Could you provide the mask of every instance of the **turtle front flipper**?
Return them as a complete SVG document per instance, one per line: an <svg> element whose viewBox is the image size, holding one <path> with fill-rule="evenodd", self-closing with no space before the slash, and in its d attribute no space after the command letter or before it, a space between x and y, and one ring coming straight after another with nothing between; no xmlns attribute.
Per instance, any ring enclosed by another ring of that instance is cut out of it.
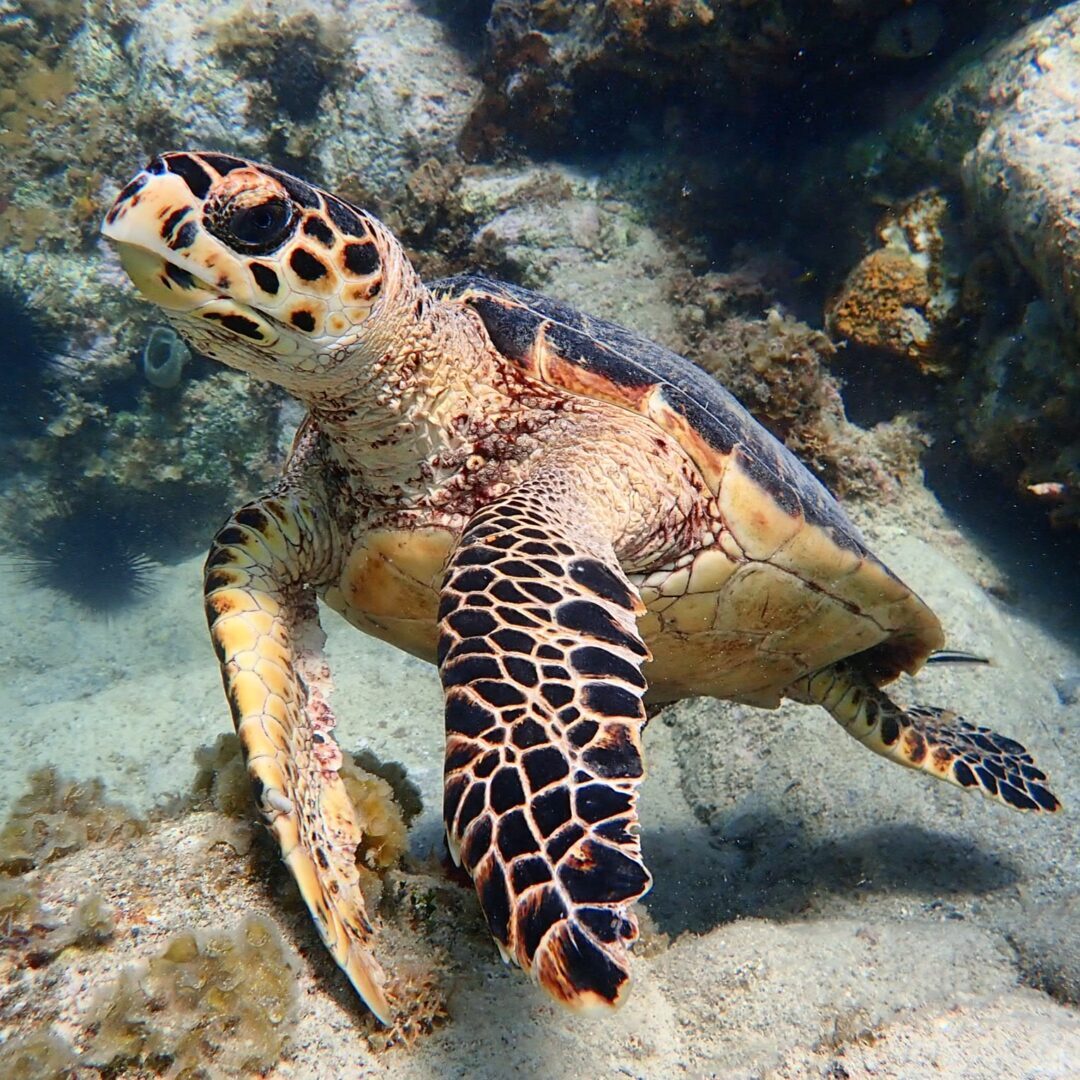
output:
<svg viewBox="0 0 1080 1080"><path fill-rule="evenodd" d="M791 697L823 706L851 735L876 753L907 767L917 769L967 789L976 789L1014 809L1053 813L1061 804L1048 787L1047 777L1023 745L988 728L974 725L950 710L921 706L901 708L849 664L839 663L805 677L787 691Z"/></svg>
<svg viewBox="0 0 1080 1080"><path fill-rule="evenodd" d="M622 572L612 550L589 533L579 510L525 489L504 496L474 515L449 562L439 615L439 659L446 698L445 825L452 854L471 874L489 926L505 960L514 960L559 1001L578 1008L618 1004L629 980L628 947L639 933L628 906L651 887L637 835L636 790L643 776L640 734L645 722L643 664L650 656L635 627L642 603Z"/></svg>
<svg viewBox="0 0 1080 1080"><path fill-rule="evenodd" d="M238 510L216 535L205 566L205 604L212 640L221 664L224 686L259 806L327 946L369 1008L384 1024L390 1022L391 1010L382 986L385 976L368 948L372 933L359 884L355 855L361 835L340 774L341 753L330 732L335 722L327 700L330 675L320 652L323 640L312 583L327 579L339 548L329 513L320 500L288 486Z"/></svg>

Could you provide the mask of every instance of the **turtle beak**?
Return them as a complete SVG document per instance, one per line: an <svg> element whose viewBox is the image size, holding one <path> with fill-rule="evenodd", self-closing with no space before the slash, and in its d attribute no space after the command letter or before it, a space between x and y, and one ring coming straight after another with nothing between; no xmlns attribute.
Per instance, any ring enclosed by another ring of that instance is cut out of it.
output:
<svg viewBox="0 0 1080 1080"><path fill-rule="evenodd" d="M102 223L102 234L115 245L123 268L145 298L171 312L190 312L218 295L186 265L195 265L190 257L192 247L203 234L196 224L197 212L191 193L177 176L152 174L144 170L123 188Z"/></svg>

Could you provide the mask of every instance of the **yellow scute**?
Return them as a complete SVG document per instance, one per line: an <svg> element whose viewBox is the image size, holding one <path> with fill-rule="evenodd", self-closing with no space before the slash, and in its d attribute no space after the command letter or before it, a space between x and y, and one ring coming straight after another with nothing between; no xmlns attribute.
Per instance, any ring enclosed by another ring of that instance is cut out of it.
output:
<svg viewBox="0 0 1080 1080"><path fill-rule="evenodd" d="M439 598L446 562L454 541L454 534L442 528L421 528L413 530L374 530L366 534L347 558L338 588L327 591L326 601L357 627L428 661L434 659Z"/></svg>

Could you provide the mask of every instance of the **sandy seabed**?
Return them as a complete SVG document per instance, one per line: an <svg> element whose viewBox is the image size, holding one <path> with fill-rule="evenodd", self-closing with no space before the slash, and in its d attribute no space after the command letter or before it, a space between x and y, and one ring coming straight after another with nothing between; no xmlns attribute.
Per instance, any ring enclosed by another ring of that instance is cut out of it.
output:
<svg viewBox="0 0 1080 1080"><path fill-rule="evenodd" d="M68 856L35 873L46 907L61 913L94 887L117 909L117 935L105 949L65 952L39 973L16 969L7 955L0 1032L14 1035L49 1014L74 1039L93 994L126 963L155 954L168 936L187 926L233 926L250 910L270 915L300 957L300 1020L273 1077L973 1077L1080 1077L1080 877L1078 832L1080 704L1058 691L1080 668L1062 625L1022 593L1008 606L981 587L1000 574L956 529L928 521L919 527L886 508L865 524L873 547L942 617L953 646L994 657L992 668L937 667L896 686L901 700L944 704L1025 742L1051 776L1067 810L1049 820L1016 813L892 765L860 748L819 710L791 704L773 713L707 700L680 703L656 718L645 733L649 770L641 802L645 854L657 883L644 903L632 994L620 1012L591 1018L567 1014L497 957L471 893L444 872L440 821L441 701L435 670L352 630L333 616L326 617L341 743L403 764L425 798L408 865L390 886L425 891L431 902L422 926L387 927L378 953L388 970L405 963L436 968L446 1000L446 1021L411 1046L376 1053L366 1039L375 1029L270 861L206 843L221 823L207 812L156 822L145 836ZM109 620L88 618L62 598L3 575L1 752L7 763L0 812L6 811L33 769L52 763L70 777L103 777L111 796L141 811L192 786L195 750L230 727L202 618L199 558L159 571L153 597Z"/></svg>

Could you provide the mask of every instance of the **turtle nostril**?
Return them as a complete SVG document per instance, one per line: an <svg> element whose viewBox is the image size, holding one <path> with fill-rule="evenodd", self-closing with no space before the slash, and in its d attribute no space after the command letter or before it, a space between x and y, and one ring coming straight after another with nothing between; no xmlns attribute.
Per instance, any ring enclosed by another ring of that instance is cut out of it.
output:
<svg viewBox="0 0 1080 1080"><path fill-rule="evenodd" d="M153 158L147 165L145 169L146 173L157 176L163 175L167 172L167 167L163 156L159 155Z"/></svg>

